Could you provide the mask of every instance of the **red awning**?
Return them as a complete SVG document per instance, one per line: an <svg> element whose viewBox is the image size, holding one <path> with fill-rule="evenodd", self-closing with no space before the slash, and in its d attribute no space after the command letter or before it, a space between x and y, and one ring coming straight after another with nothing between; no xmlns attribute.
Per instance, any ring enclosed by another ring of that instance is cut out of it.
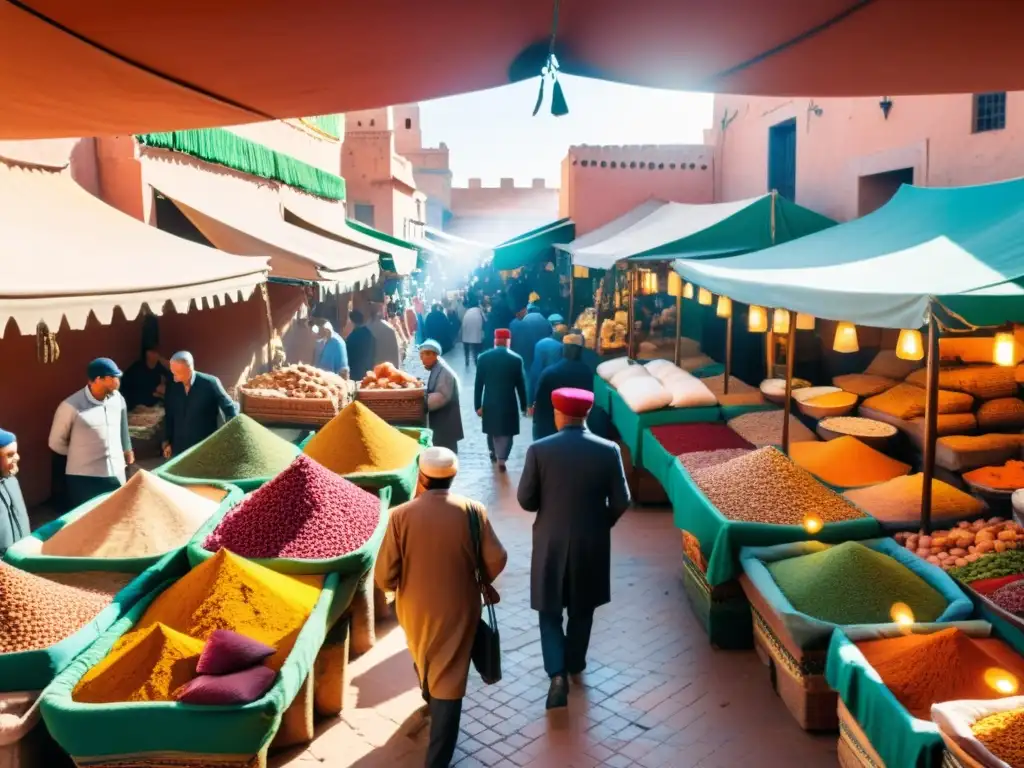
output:
<svg viewBox="0 0 1024 768"><path fill-rule="evenodd" d="M339 112L415 101L495 86L538 74L547 52L555 6L559 7L556 52L565 71L655 87L765 95L872 96L1024 89L1024 3L1007 0L668 0L435 0L426 12L407 2L348 3L335 0L180 0L174 3L141 3L136 0L8 0L0 6L0 138L35 138L147 132Z"/></svg>

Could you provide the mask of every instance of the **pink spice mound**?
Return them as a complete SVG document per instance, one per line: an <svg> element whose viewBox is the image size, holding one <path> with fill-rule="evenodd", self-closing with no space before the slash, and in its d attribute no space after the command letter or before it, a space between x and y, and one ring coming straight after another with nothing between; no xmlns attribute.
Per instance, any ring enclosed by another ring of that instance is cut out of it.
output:
<svg viewBox="0 0 1024 768"><path fill-rule="evenodd" d="M330 559L351 553L366 543L374 533L382 515L380 499L330 471L308 457L301 454L289 467L230 511L203 543L205 549L215 552L223 548L246 558Z"/></svg>

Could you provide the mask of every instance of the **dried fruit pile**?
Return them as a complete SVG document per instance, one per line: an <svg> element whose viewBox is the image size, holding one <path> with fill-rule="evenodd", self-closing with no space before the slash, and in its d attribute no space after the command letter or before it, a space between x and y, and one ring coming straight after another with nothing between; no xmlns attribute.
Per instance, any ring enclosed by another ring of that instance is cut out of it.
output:
<svg viewBox="0 0 1024 768"><path fill-rule="evenodd" d="M996 699L1006 695L987 685L985 672L994 668L1004 670L1020 679L1024 679L1024 660L1002 641L994 638L972 638L955 627L930 634L913 634L895 638L858 643L858 647L892 693L914 716L928 721L932 704L953 700Z"/></svg>
<svg viewBox="0 0 1024 768"><path fill-rule="evenodd" d="M217 509L218 504L140 469L125 485L86 513L69 522L50 538L42 543L40 549L43 554L51 556L109 558L151 557L184 546Z"/></svg>
<svg viewBox="0 0 1024 768"><path fill-rule="evenodd" d="M908 465L891 458L849 435L825 442L801 442L790 445L790 457L794 462L825 482L837 487L857 487L884 482L907 473L911 469Z"/></svg>
<svg viewBox="0 0 1024 768"><path fill-rule="evenodd" d="M244 557L265 558L325 559L339 557L356 550L368 541L377 527L381 513L379 498L361 489L318 464L307 456L299 456L290 467L230 511L203 543L205 550L216 551L225 548Z"/></svg>
<svg viewBox="0 0 1024 768"><path fill-rule="evenodd" d="M168 473L178 477L188 477L226 480L259 478L273 476L288 466L299 452L296 446L281 438L246 415L242 414L232 419L174 463Z"/></svg>
<svg viewBox="0 0 1024 768"><path fill-rule="evenodd" d="M864 513L818 481L807 471L797 466L778 450L769 447L759 449L725 462L692 472L692 479L713 505L727 518L738 521L788 525L799 525L809 515L816 515L826 523L863 518Z"/></svg>
<svg viewBox="0 0 1024 768"><path fill-rule="evenodd" d="M100 595L70 586L59 584L0 562L0 653L9 653L47 648L66 639L90 622L111 602L111 595Z"/></svg>
<svg viewBox="0 0 1024 768"><path fill-rule="evenodd" d="M276 649L266 664L274 670L279 670L320 596L324 579L318 576L287 576L223 551L196 567L169 587L152 602L135 627L118 641L107 656L84 675L73 692L74 701L100 702L169 700L174 689L194 677L203 642L219 629L236 631Z"/></svg>
<svg viewBox="0 0 1024 768"><path fill-rule="evenodd" d="M347 397L348 385L346 380L337 375L306 364L297 364L259 375L251 379L241 387L248 394L267 397L310 399L332 399L337 405Z"/></svg>
<svg viewBox="0 0 1024 768"><path fill-rule="evenodd" d="M841 625L890 623L892 607L899 602L907 605L918 622L933 622L946 610L947 600L919 576L886 554L871 549L858 542L845 542L816 553L790 558L768 564L768 569L782 592L798 611L821 620Z"/></svg>
<svg viewBox="0 0 1024 768"><path fill-rule="evenodd" d="M992 517L987 520L981 519L972 522L962 521L957 526L947 530L938 530L929 535L902 532L895 535L895 540L909 550L945 569L962 568L981 559L989 553L999 553L1015 550L1024 543L1024 529L1018 523L999 517ZM1009 573L988 572L989 567L987 563L974 568L981 574L965 580L960 573L956 574L962 581L1008 575ZM995 565L997 561L991 561L991 565Z"/></svg>
<svg viewBox="0 0 1024 768"><path fill-rule="evenodd" d="M1024 709L1018 708L990 715L974 722L971 727L972 733L990 752L1009 766L1024 766Z"/></svg>
<svg viewBox="0 0 1024 768"><path fill-rule="evenodd" d="M376 390L394 390L423 388L425 383L408 373L398 369L391 363L386 362L378 365L363 378L359 385L359 389Z"/></svg>
<svg viewBox="0 0 1024 768"><path fill-rule="evenodd" d="M416 459L422 449L418 442L387 423L361 402L356 401L347 406L312 438L302 450L320 464L339 474L345 474L390 471L407 467Z"/></svg>

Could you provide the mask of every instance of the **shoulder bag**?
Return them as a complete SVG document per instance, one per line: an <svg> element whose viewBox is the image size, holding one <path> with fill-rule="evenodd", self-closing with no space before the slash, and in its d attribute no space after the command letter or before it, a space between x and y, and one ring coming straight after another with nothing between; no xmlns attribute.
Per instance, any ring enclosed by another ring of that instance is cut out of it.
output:
<svg viewBox="0 0 1024 768"><path fill-rule="evenodd" d="M484 683L489 685L497 683L502 679L501 664L500 639L496 621L496 614L493 603L488 596L489 591L483 561L482 544L481 518L477 509L471 508L467 517L475 556L475 577L481 592L485 615L481 616L476 630L471 653L471 660Z"/></svg>

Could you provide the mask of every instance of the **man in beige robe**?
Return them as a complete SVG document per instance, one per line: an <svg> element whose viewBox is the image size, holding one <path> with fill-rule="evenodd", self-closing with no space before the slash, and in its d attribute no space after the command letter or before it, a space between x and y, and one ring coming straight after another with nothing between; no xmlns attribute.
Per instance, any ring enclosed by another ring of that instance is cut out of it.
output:
<svg viewBox="0 0 1024 768"><path fill-rule="evenodd" d="M480 515L483 576L489 586L506 566L507 554L488 520L485 508L477 502L448 492L458 470L458 457L447 448L434 447L422 452L419 461L419 485L422 492L416 499L393 509L375 567L375 581L382 590L396 592L396 615L406 635L431 720L430 739L426 763L427 768L449 767L458 739L463 697L466 691L473 641L481 615L481 591L475 576L477 562L469 527L469 514Z"/></svg>

